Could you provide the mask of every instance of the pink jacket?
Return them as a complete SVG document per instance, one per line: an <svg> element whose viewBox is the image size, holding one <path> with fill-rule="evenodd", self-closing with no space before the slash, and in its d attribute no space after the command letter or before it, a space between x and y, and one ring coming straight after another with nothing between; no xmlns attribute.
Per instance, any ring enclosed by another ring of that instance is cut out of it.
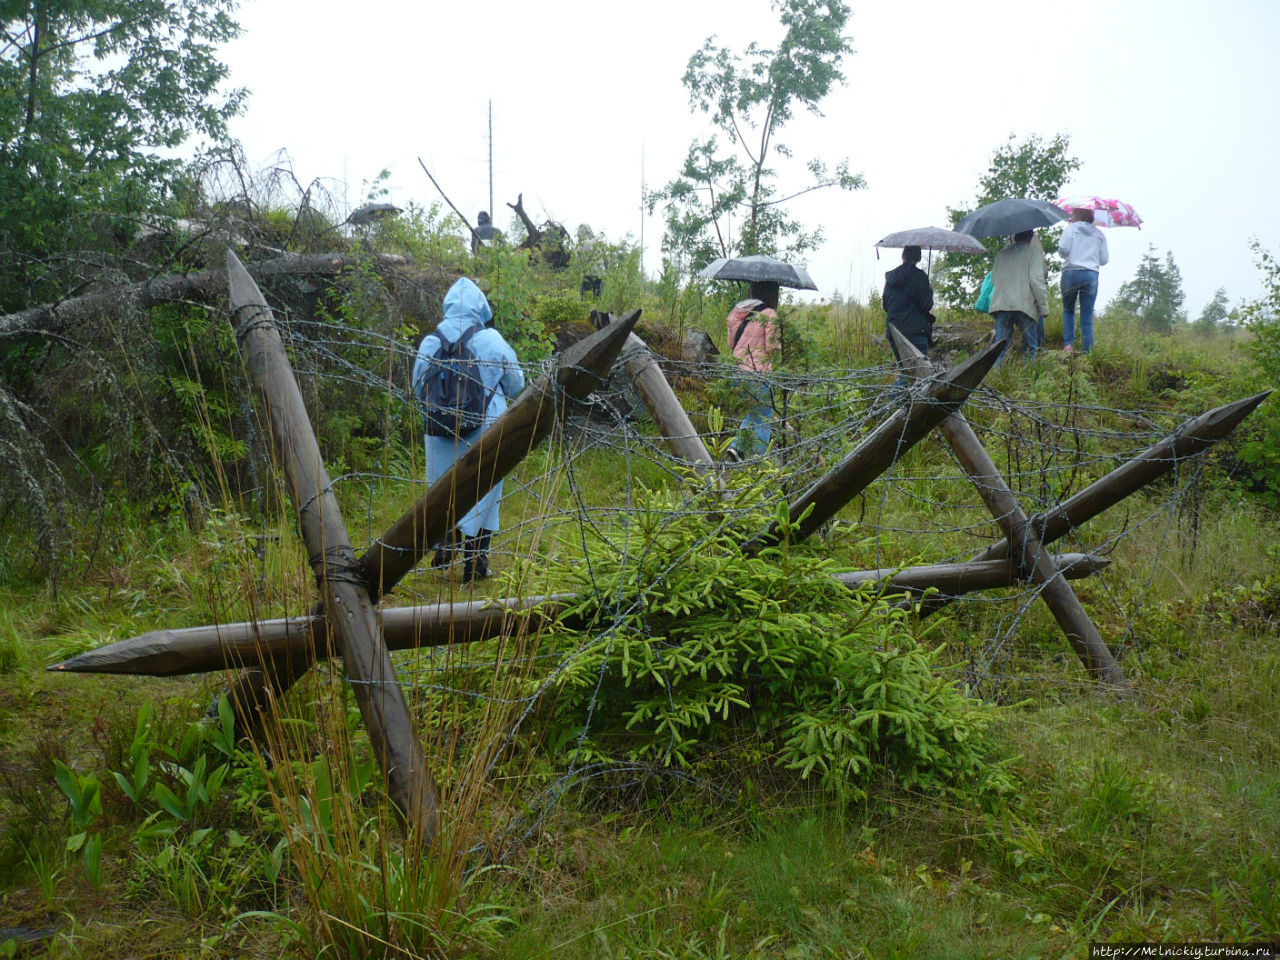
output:
<svg viewBox="0 0 1280 960"><path fill-rule="evenodd" d="M773 368L768 356L779 348L778 329L776 323L776 312L768 307L753 313L736 345L732 346L732 353L740 365L756 372L770 372ZM731 310L727 319L728 344L733 344L733 338L745 317L762 302L752 299L740 302Z"/></svg>

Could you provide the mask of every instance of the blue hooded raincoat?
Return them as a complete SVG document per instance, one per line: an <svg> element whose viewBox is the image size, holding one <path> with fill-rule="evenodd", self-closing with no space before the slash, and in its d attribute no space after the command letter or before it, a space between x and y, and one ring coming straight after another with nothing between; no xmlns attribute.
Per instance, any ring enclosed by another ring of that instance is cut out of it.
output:
<svg viewBox="0 0 1280 960"><path fill-rule="evenodd" d="M477 325L484 327L469 340L470 348L477 358L480 377L490 398L486 409L484 426L460 437L424 437L428 485L434 484L478 439L485 428L506 410L509 399L514 398L525 386L524 376L515 353L498 331L491 326L492 310L483 292L469 278L456 280L442 301L444 316L440 326L446 336L455 341L470 328ZM469 538L483 531L498 532L502 484L500 480L458 523L459 530ZM416 386L424 375L428 363L440 349L441 341L432 333L424 337L418 349L411 381Z"/></svg>

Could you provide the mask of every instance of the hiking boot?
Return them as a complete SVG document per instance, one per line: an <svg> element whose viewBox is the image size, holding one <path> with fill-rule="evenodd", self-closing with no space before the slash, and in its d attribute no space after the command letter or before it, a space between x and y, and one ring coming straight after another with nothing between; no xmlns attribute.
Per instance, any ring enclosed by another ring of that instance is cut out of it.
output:
<svg viewBox="0 0 1280 960"><path fill-rule="evenodd" d="M431 547L435 552L430 564L431 568L437 569L451 566L459 558L457 546L459 534L456 528Z"/></svg>
<svg viewBox="0 0 1280 960"><path fill-rule="evenodd" d="M1063 352L1069 354L1073 352L1073 345L1069 343L1064 345Z"/></svg>
<svg viewBox="0 0 1280 960"><path fill-rule="evenodd" d="M461 583L465 585L480 580L488 579L491 574L488 558L488 553L492 532L487 530L476 536L467 538L464 544L464 567Z"/></svg>

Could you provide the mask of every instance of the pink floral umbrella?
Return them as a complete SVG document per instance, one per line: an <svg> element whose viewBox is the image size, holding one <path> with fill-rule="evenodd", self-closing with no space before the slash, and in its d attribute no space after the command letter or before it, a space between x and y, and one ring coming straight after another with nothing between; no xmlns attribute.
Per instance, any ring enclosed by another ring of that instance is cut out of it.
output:
<svg viewBox="0 0 1280 960"><path fill-rule="evenodd" d="M1076 209L1086 209L1094 212L1093 225L1101 227L1124 226L1140 227L1142 220L1131 205L1120 200L1090 196L1073 196L1054 200L1054 204L1071 215Z"/></svg>

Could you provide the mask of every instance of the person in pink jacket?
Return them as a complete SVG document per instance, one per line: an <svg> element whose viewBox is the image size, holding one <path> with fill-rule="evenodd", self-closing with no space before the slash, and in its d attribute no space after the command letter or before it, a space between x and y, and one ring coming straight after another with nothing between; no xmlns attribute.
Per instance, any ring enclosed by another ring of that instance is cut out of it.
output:
<svg viewBox="0 0 1280 960"><path fill-rule="evenodd" d="M772 372L772 356L780 344L776 310L778 305L780 288L779 283L761 281L752 285L749 297L736 304L727 317L727 331L730 350L740 368L758 375ZM774 411L768 381L762 377L753 379L747 389L751 409L741 422L740 431L731 443L728 454L738 460L745 454L754 454L767 448L771 438Z"/></svg>

